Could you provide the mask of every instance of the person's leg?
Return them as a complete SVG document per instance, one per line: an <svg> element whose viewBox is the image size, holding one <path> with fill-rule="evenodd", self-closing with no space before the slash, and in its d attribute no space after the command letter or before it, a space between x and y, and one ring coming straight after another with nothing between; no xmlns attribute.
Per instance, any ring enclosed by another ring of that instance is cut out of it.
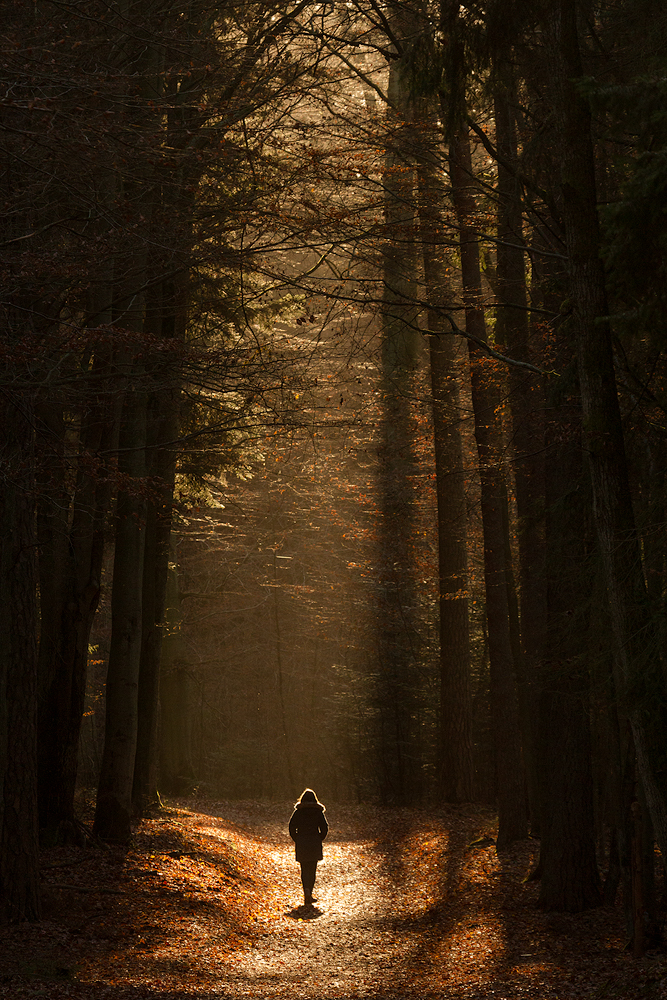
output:
<svg viewBox="0 0 667 1000"><path fill-rule="evenodd" d="M306 903L312 902L312 894L316 876L317 860L311 860L300 862L301 866L301 876L304 894L304 899Z"/></svg>
<svg viewBox="0 0 667 1000"><path fill-rule="evenodd" d="M317 864L319 863L315 859L312 863L312 871L310 875L310 889L311 901L316 878Z"/></svg>

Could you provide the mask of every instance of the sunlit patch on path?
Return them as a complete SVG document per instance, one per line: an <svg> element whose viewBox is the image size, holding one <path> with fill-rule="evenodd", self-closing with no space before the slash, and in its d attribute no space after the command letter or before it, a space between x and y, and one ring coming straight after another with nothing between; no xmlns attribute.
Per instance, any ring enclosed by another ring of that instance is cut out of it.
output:
<svg viewBox="0 0 667 1000"><path fill-rule="evenodd" d="M391 973L393 964L400 960L401 944L388 924L392 916L395 891L383 869L382 858L368 840L338 840L325 846L325 859L319 867L315 906L305 908L300 901L299 871L290 844L272 855L278 892L284 900L283 921L266 934L249 953L240 956L225 976L225 986L231 995L268 995L278 997L359 996L372 995L382 990L382 978Z"/></svg>

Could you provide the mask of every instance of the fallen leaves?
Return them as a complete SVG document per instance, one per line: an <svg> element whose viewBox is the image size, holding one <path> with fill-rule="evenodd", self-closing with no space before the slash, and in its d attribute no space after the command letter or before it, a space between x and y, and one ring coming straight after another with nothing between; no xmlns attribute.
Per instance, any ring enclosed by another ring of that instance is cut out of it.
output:
<svg viewBox="0 0 667 1000"><path fill-rule="evenodd" d="M149 1000L263 998L429 998L447 1000L554 1000L618 998L651 1000L667 996L667 961L657 952L635 962L624 949L621 907L575 915L542 913L536 908L537 884L523 881L535 859L537 844L527 840L498 857L493 840L493 815L475 807L443 809L435 813L332 806L328 813L332 829L318 873L315 906L302 906L298 869L286 828L291 804L180 802L142 822L129 849L56 848L44 853L42 870L45 912L42 924L0 929L0 996L17 1000L40 995L55 1000Z"/></svg>

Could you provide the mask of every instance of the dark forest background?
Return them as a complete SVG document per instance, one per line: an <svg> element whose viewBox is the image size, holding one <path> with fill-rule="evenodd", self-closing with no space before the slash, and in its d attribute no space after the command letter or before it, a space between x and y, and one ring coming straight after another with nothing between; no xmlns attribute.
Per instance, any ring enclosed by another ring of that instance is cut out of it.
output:
<svg viewBox="0 0 667 1000"><path fill-rule="evenodd" d="M84 837L76 806L77 787L96 788L95 838L121 843L163 793L281 800L312 784L323 798L394 805L485 802L498 810L498 849L530 834L540 838L540 905L579 911L624 894L637 953L658 934L655 869L667 849L665 534L665 274L667 170L665 10L653 0L436 3L207 1L17 2L0 4L2 280L0 498L0 895L7 920L39 918L38 846Z"/></svg>

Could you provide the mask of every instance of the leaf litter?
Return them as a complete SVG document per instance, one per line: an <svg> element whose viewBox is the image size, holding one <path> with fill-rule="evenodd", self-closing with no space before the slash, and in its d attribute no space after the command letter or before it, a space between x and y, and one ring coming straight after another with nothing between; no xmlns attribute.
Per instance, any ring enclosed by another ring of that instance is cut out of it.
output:
<svg viewBox="0 0 667 1000"><path fill-rule="evenodd" d="M0 928L0 997L21 1000L31 997L80 1000L240 1000L245 997L305 1000L324 998L439 998L450 1000L566 1000L570 998L648 1000L667 997L667 958L661 950L634 961L627 949L621 904L574 915L544 913L537 908L537 883L524 880L537 859L538 843L527 839L498 856L494 845L494 815L478 807L449 807L437 811L331 806L327 813L332 828L318 872L315 905L303 906L298 867L287 831L290 803L192 801L176 800L139 824L130 847L57 847L42 852L43 919L39 924Z"/></svg>

